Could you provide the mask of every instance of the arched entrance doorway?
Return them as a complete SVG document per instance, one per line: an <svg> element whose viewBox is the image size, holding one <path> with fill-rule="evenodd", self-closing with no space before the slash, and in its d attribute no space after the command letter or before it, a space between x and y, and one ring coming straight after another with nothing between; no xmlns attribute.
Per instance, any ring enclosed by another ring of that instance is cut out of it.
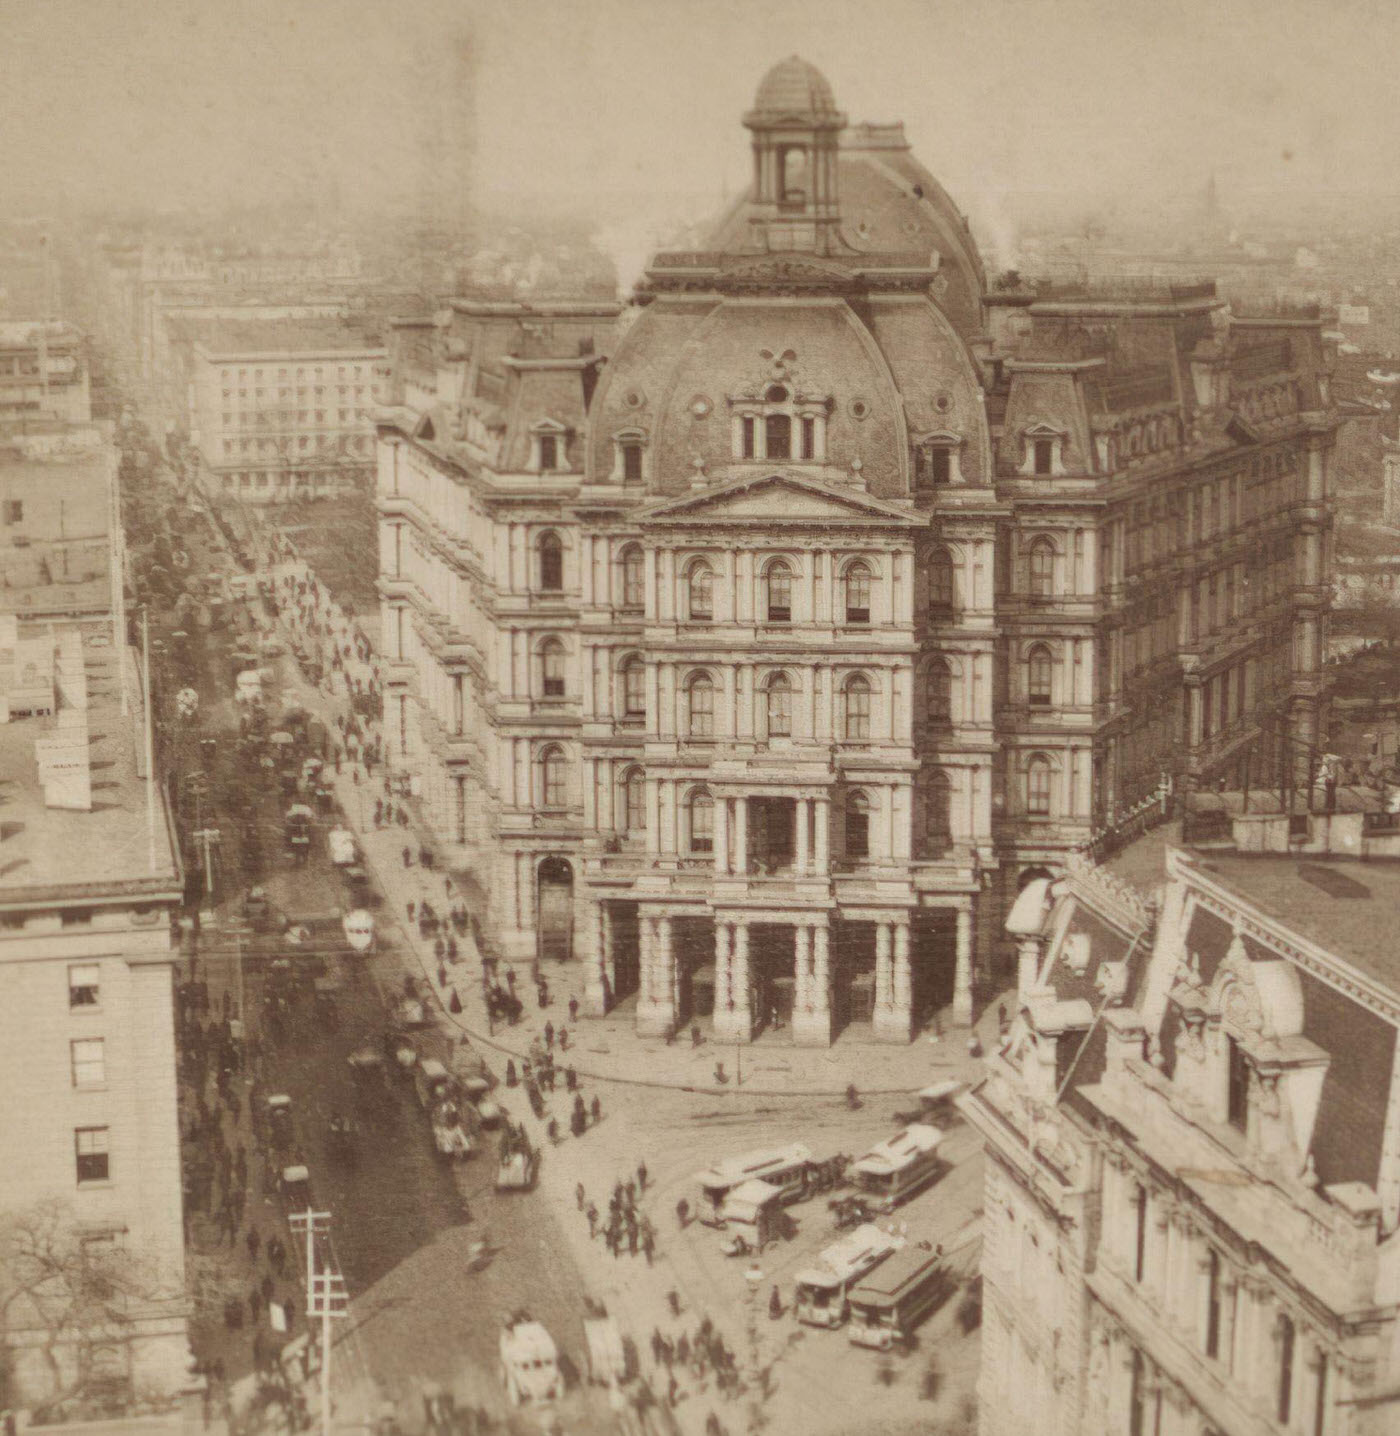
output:
<svg viewBox="0 0 1400 1436"><path fill-rule="evenodd" d="M539 959L567 960L572 956L574 875L570 861L561 857L548 857L541 861L537 875L537 952Z"/></svg>

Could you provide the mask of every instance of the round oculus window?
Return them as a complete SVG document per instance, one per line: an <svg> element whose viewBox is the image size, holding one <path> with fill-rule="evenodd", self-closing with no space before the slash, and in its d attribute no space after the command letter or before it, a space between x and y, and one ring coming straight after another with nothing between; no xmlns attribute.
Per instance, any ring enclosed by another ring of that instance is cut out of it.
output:
<svg viewBox="0 0 1400 1436"><path fill-rule="evenodd" d="M644 402L644 396L640 391L634 389L627 392L624 397L624 402L627 407L634 409L640 408Z"/></svg>
<svg viewBox="0 0 1400 1436"><path fill-rule="evenodd" d="M862 398L855 398L849 402L849 413L856 421L862 421L869 415L869 403Z"/></svg>
<svg viewBox="0 0 1400 1436"><path fill-rule="evenodd" d="M702 419L708 416L712 408L711 402L705 395L696 395L691 401L689 407L693 416L698 419Z"/></svg>

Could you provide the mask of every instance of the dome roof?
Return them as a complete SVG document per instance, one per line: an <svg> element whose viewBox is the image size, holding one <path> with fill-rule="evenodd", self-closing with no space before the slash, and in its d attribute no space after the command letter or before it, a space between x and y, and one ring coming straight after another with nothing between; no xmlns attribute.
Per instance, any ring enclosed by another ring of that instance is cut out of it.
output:
<svg viewBox="0 0 1400 1436"><path fill-rule="evenodd" d="M794 54L771 68L757 88L752 114L807 114L836 115L838 111L830 84L817 68Z"/></svg>

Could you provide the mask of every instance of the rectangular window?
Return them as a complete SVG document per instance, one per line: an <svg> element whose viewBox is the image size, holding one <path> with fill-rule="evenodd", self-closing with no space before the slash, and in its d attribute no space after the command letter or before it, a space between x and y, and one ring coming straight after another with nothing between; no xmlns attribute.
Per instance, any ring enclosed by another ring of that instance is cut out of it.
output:
<svg viewBox="0 0 1400 1436"><path fill-rule="evenodd" d="M1148 1221L1148 1194L1145 1187L1139 1184L1135 1188L1135 1241L1134 1274L1135 1280L1140 1283L1144 1280Z"/></svg>
<svg viewBox="0 0 1400 1436"><path fill-rule="evenodd" d="M1053 441L1046 439L1039 439L1034 442L1033 449L1033 456L1034 474L1042 476L1051 474L1053 461Z"/></svg>
<svg viewBox="0 0 1400 1436"><path fill-rule="evenodd" d="M713 807L709 800L698 799L692 803L690 811L690 851L698 855L713 852Z"/></svg>
<svg viewBox="0 0 1400 1436"><path fill-rule="evenodd" d="M741 421L741 454L744 459L753 459L755 455L755 420L751 417L744 417Z"/></svg>
<svg viewBox="0 0 1400 1436"><path fill-rule="evenodd" d="M1228 1059L1228 1101L1227 1114L1229 1123L1242 1132L1247 1131L1248 1105L1248 1070L1244 1053L1235 1039L1227 1035Z"/></svg>
<svg viewBox="0 0 1400 1436"><path fill-rule="evenodd" d="M557 440L552 436L540 436L539 442L540 462L539 466L541 471L553 471L557 466Z"/></svg>
<svg viewBox="0 0 1400 1436"><path fill-rule="evenodd" d="M105 1084L105 1065L104 1042L100 1037L73 1040L70 1045L72 1081L75 1088L99 1087Z"/></svg>
<svg viewBox="0 0 1400 1436"><path fill-rule="evenodd" d="M622 444L623 476L623 482L630 484L640 483L642 479L642 445L635 443Z"/></svg>
<svg viewBox="0 0 1400 1436"><path fill-rule="evenodd" d="M689 713L688 730L689 736L697 738L709 738L713 736L714 707L714 688L709 682L693 682L689 689Z"/></svg>
<svg viewBox="0 0 1400 1436"><path fill-rule="evenodd" d="M631 717L644 716L646 711L645 694L645 667L639 660L629 663L624 670L624 715Z"/></svg>
<svg viewBox="0 0 1400 1436"><path fill-rule="evenodd" d="M1280 1424L1287 1426L1291 1419L1295 1335L1295 1325L1287 1315L1280 1317L1279 1330L1279 1381L1277 1395L1277 1418Z"/></svg>
<svg viewBox="0 0 1400 1436"><path fill-rule="evenodd" d="M83 1127L75 1129L76 1172L78 1185L102 1182L109 1180L109 1128L102 1127Z"/></svg>
<svg viewBox="0 0 1400 1436"><path fill-rule="evenodd" d="M67 969L67 1005L71 1007L96 1007L102 994L102 969L94 962L81 962Z"/></svg>
<svg viewBox="0 0 1400 1436"><path fill-rule="evenodd" d="M951 474L951 451L945 447L938 446L928 449L928 469L931 483L936 486L950 484Z"/></svg>
<svg viewBox="0 0 1400 1436"><path fill-rule="evenodd" d="M1221 1318L1221 1268L1219 1254L1212 1248L1207 1256L1207 1295L1205 1341L1205 1354L1212 1359L1218 1359Z"/></svg>
<svg viewBox="0 0 1400 1436"><path fill-rule="evenodd" d="M791 456L791 418L785 414L770 414L765 417L765 453L768 460L788 460Z"/></svg>
<svg viewBox="0 0 1400 1436"><path fill-rule="evenodd" d="M816 420L812 417L803 417L801 421L801 457L805 460L813 460L816 456Z"/></svg>

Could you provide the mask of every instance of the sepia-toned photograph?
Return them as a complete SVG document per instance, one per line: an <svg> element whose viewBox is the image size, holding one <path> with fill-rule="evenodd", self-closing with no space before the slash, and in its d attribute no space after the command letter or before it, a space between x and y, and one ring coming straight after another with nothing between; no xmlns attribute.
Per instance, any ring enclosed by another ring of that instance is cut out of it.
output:
<svg viewBox="0 0 1400 1436"><path fill-rule="evenodd" d="M1400 179L1400 9L1374 0L767 0L0 0L0 1362L0 1436L1390 1436L1400 1430Z"/></svg>

